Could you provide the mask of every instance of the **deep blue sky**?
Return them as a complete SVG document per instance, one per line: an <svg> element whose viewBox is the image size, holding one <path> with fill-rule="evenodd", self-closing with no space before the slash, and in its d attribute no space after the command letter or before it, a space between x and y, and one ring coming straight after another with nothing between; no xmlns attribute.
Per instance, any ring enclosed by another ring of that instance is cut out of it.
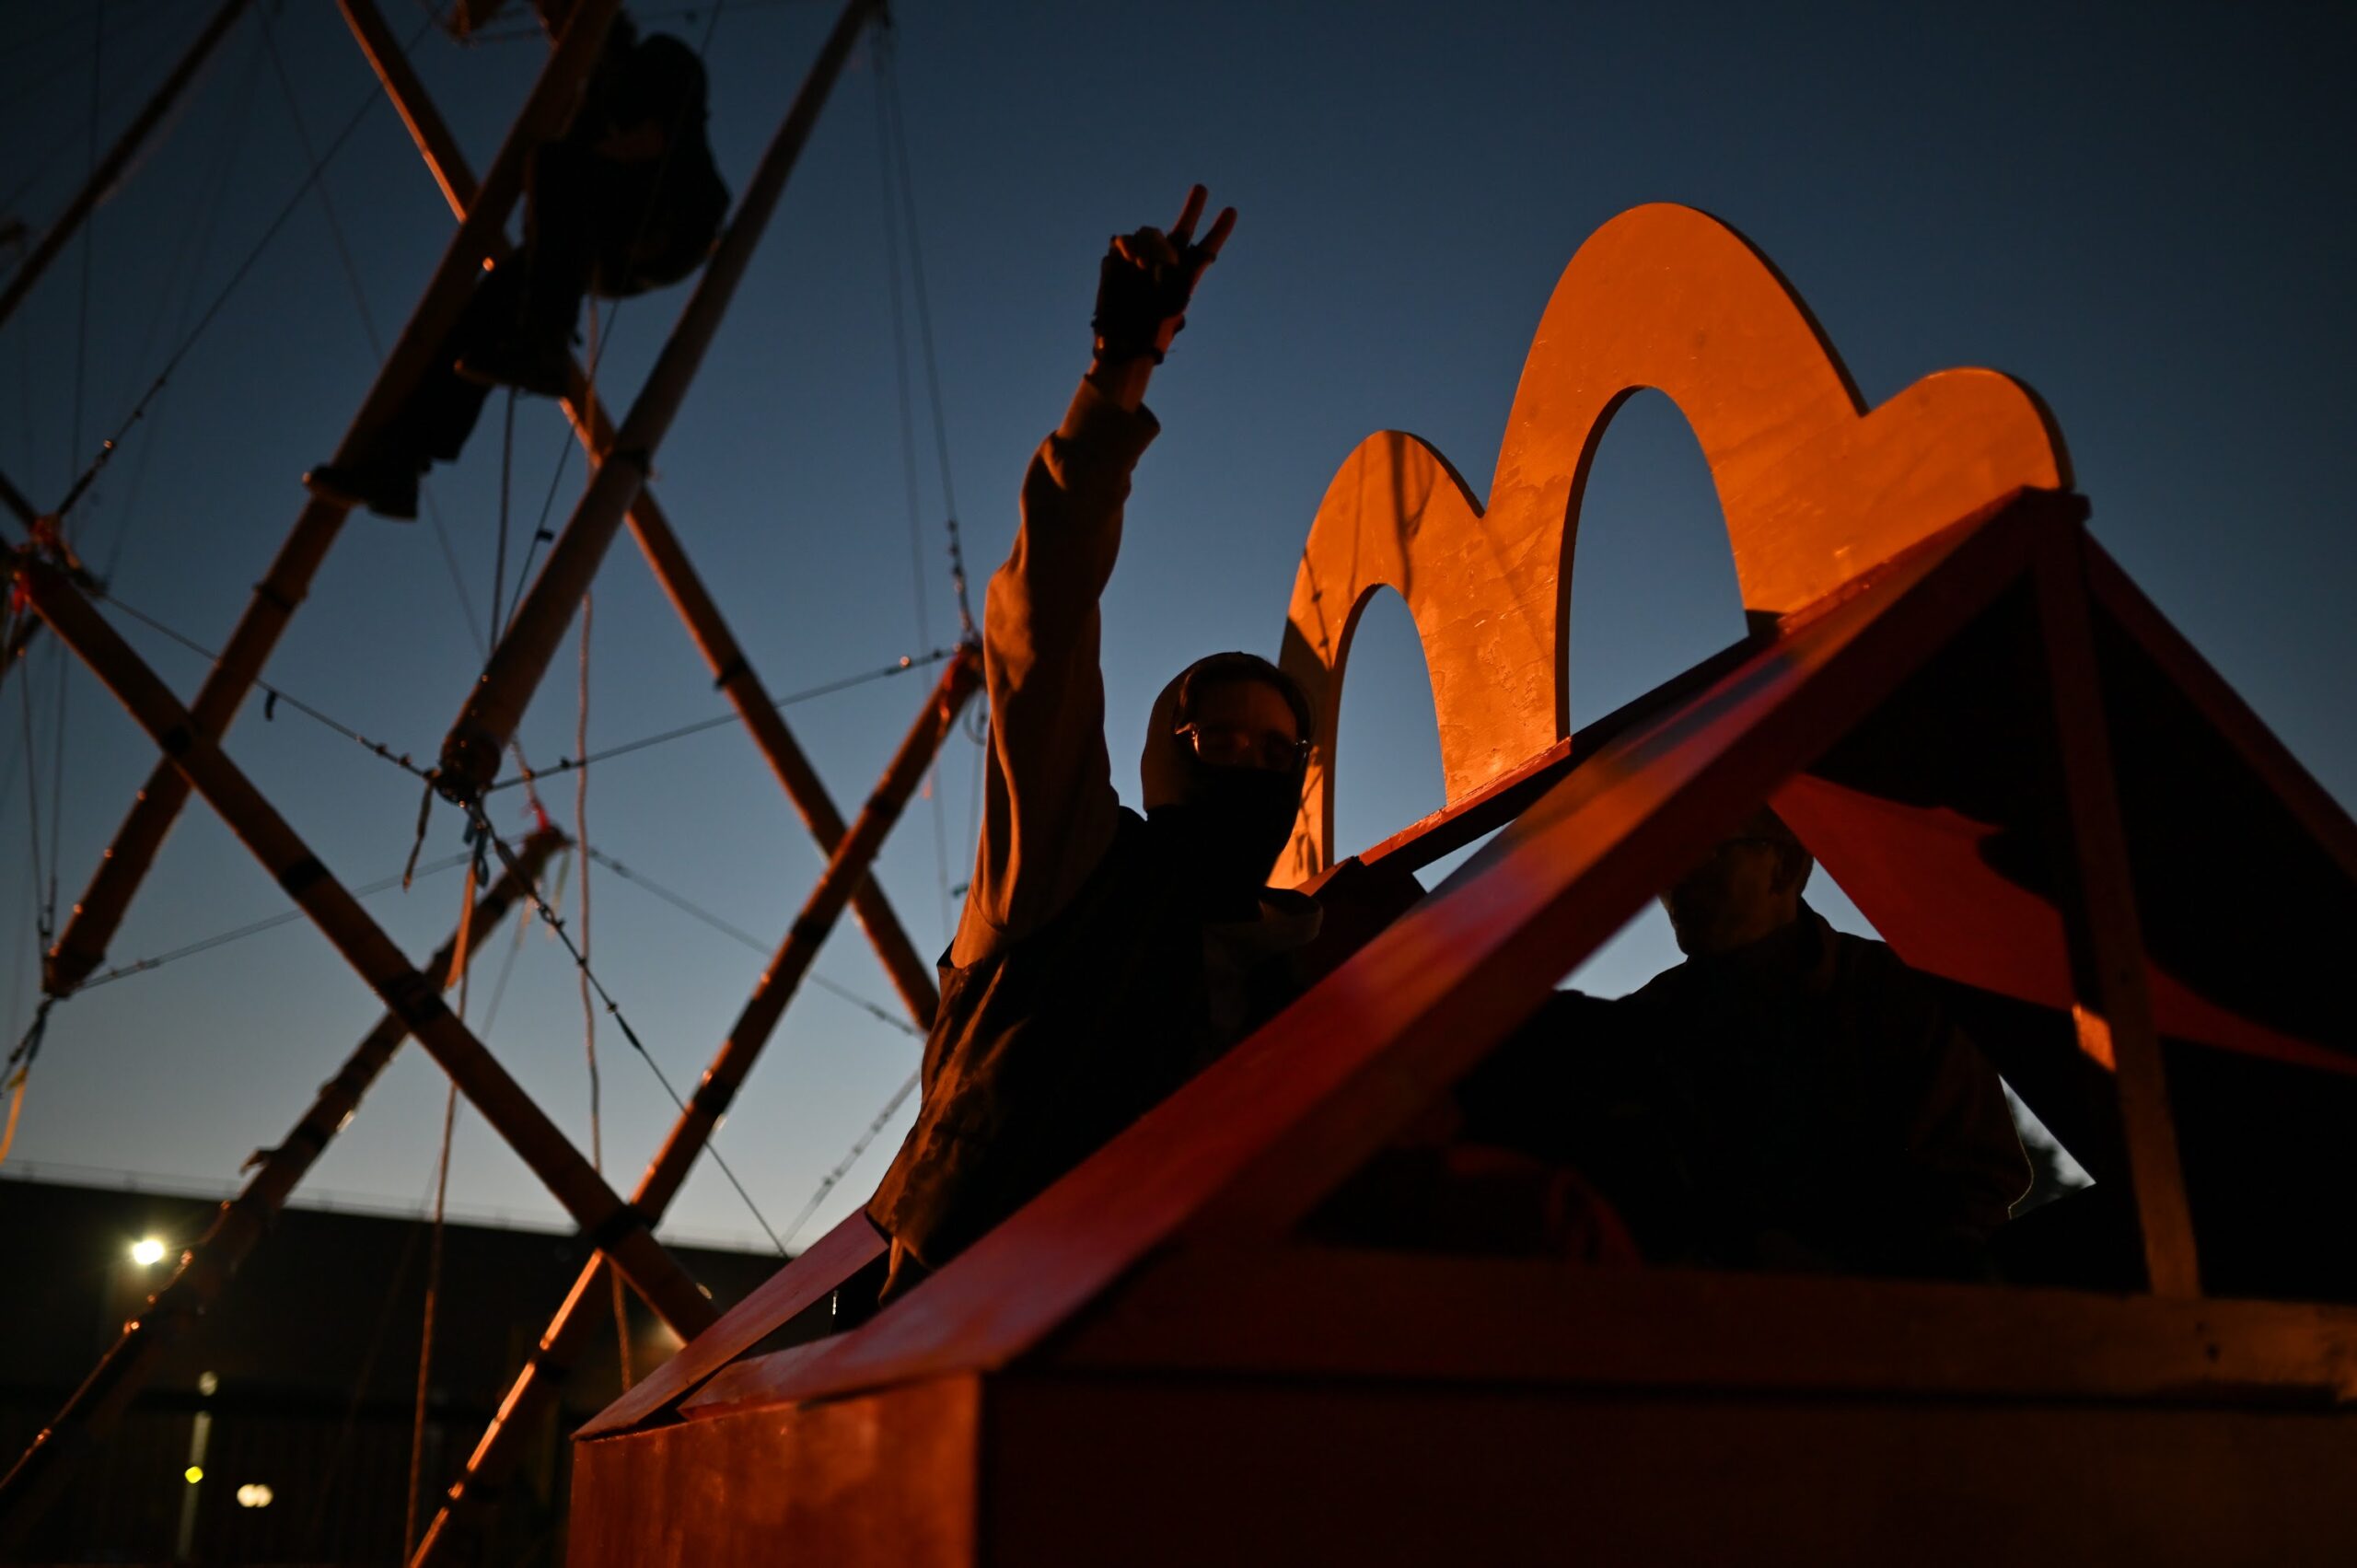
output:
<svg viewBox="0 0 2357 1568"><path fill-rule="evenodd" d="M2357 233L2350 10L2329 6L959 6L906 0L896 44L957 492L977 590L1011 540L1020 470L1084 365L1095 258L1112 230L1167 219L1190 180L1243 216L1152 397L1167 433L1144 461L1107 613L1108 710L1123 785L1146 700L1173 668L1211 647L1275 648L1300 540L1329 476L1361 436L1388 425L1431 439L1482 493L1529 336L1555 277L1585 234L1628 205L1666 198L1704 207L1750 235L1805 295L1872 402L1935 368L1980 363L2021 375L2055 407L2105 544L2343 803L2357 797L2352 616ZM827 110L660 463L656 490L767 681L780 693L874 667L951 636L938 482L919 382L920 625L896 401L873 52L864 49ZM313 197L262 254L78 515L76 537L128 601L217 646L302 501L296 476L333 447L377 363L326 216ZM308 167L257 20L250 18L93 228L85 335L79 246L0 334L0 467L41 503L54 501L295 190ZM319 937L296 924L87 993L56 1012L14 1156L215 1182L280 1133L378 1009ZM475 609L462 613L431 529L354 517L270 668L291 691L395 746L431 754L475 673L498 510L500 403L463 462L432 482ZM1611 707L1739 633L1740 611L1708 475L1676 411L1652 393L1632 401L1604 444L1579 536L1571 656L1575 721ZM819 861L742 733L720 730L608 765L591 785L591 842L767 941L784 930ZM104 8L0 2L0 197L38 233L84 168L97 18L101 145L213 7L208 0L113 0ZM721 1140L772 1222L791 1215L916 1060L916 1042L820 991L798 999ZM761 961L602 870L593 888L596 967L674 1079L689 1080L734 1017ZM249 707L230 750L350 882L399 868L417 806L413 783L301 717ZM1339 839L1362 844L1440 804L1431 706L1404 608L1385 600L1361 634L1343 723ZM326 176L366 312L388 337L412 307L451 226L395 117L377 103ZM611 744L721 711L703 669L626 540L599 580L593 642L592 744ZM719 164L740 189L834 9L744 1L721 10L710 53ZM126 962L279 911L284 899L201 806L184 816L111 956ZM28 777L51 820L58 671L53 650L31 662L36 765L26 768L19 691L0 691L0 1026L20 1028L34 998ZM65 675L62 900L72 901L153 753L78 667ZM318 1189L413 1204L430 1176L443 1081L411 1047L319 1167ZM562 953L535 934L490 1034L500 1055L565 1127L587 1138L581 1011ZM958 742L899 834L882 876L923 949L935 948L970 854L976 749ZM471 49L428 33L413 57L480 168L526 88L540 49L510 22ZM795 708L789 716L842 803L862 799L921 697L919 675ZM322 146L374 85L330 5L263 3L310 139ZM452 1193L460 1209L550 1217L554 1204L475 1117L461 1114ZM670 1120L661 1091L603 1027L606 1147L627 1181ZM686 294L673 289L622 308L601 383L625 403ZM549 404L518 402L514 455L520 531L569 439ZM421 955L453 922L460 887L449 874L370 904ZM575 671L569 644L524 730L536 758L572 750ZM1675 956L1649 914L1581 977L1622 991ZM687 1232L750 1236L742 1204L707 1168L672 1211ZM869 997L889 996L873 960L846 930L820 971ZM126 624L166 678L192 691L202 661ZM813 1222L821 1225L868 1191L906 1113ZM642 8L695 41L713 16ZM441 813L425 854L456 849L457 818ZM582 481L571 454L556 490L560 518ZM505 938L478 974L478 1019ZM424 11L386 5L405 37Z"/></svg>

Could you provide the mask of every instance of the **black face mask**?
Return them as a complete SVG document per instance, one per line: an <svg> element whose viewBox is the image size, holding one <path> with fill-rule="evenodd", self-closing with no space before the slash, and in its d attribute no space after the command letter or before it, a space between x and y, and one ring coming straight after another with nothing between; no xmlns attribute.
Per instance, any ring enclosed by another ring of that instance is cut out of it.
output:
<svg viewBox="0 0 2357 1568"><path fill-rule="evenodd" d="M1249 918L1276 859L1290 838L1300 803L1302 786L1297 769L1280 772L1253 768L1212 766L1190 758L1184 799L1148 809L1148 818L1158 831L1170 835L1178 862L1200 896L1202 908L1210 918Z"/></svg>

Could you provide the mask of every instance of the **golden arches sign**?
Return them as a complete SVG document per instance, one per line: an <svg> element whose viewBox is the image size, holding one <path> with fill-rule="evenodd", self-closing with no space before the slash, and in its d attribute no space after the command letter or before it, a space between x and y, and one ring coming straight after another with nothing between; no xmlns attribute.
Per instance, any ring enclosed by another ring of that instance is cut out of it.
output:
<svg viewBox="0 0 2357 1568"><path fill-rule="evenodd" d="M2071 481L2059 431L2029 389L1998 372L1966 367L1926 376L1870 412L1812 316L1771 263L1734 229L1692 208L1655 203L1623 213L1595 233L1570 261L1543 314L1511 410L1486 509L1443 456L1414 436L1387 430L1365 439L1339 470L1313 522L1295 586L1280 662L1308 691L1320 716L1302 821L1279 879L1299 882L1332 861L1333 767L1343 669L1357 621L1376 589L1389 586L1408 603L1432 679L1446 799L1452 805L1545 751L1570 733L1564 661L1576 519L1591 461L1611 416L1632 391L1657 389L1677 403L1701 443L1726 523L1743 602L1754 623L1794 611L2016 487L2064 488Z"/></svg>

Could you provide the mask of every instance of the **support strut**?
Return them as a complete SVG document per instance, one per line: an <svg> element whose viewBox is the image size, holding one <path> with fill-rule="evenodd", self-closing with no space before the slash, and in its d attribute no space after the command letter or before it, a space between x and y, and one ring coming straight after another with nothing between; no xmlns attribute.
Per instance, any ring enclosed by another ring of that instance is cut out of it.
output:
<svg viewBox="0 0 2357 1568"><path fill-rule="evenodd" d="M683 1338L714 1322L715 1311L687 1272L654 1237L649 1221L623 1202L441 999L435 984L421 974L161 681L56 568L38 559L20 558L17 575L50 629L90 668L307 915L443 1067L489 1122L528 1165L596 1245L611 1255L626 1279Z"/></svg>
<svg viewBox="0 0 2357 1568"><path fill-rule="evenodd" d="M2190 1299L2201 1294L2198 1258L2147 976L2147 964L2130 868L2092 628L2084 530L2055 530L2039 538L2034 572L2040 631L2049 676L2060 761L2065 896L2062 902L2074 986L2073 1020L2083 1052L2111 1064L2150 1290L2157 1296Z"/></svg>
<svg viewBox="0 0 2357 1568"><path fill-rule="evenodd" d="M632 1203L651 1219L658 1219L679 1190L757 1058L854 888L864 884L875 857L982 678L980 651L962 649L937 684L853 825L838 845L755 992L714 1056L677 1124L643 1177ZM410 1568L424 1568L465 1558L461 1547L485 1507L495 1501L528 1433L557 1393L599 1323L597 1309L604 1300L604 1260L594 1257L586 1266L504 1400L412 1559Z"/></svg>
<svg viewBox="0 0 2357 1568"><path fill-rule="evenodd" d="M346 464L409 395L454 326L520 192L526 153L562 128L596 59L620 0L583 0L541 71L416 308L390 351L334 456ZM347 507L314 497L307 504L191 705L196 731L209 738L225 734L346 518ZM140 793L44 964L44 990L52 996L70 994L100 962L123 914L188 796L187 782L168 761L158 765Z"/></svg>
<svg viewBox="0 0 2357 1568"><path fill-rule="evenodd" d="M278 1145L257 1153L258 1167L238 1194L222 1204L206 1233L188 1249L172 1278L157 1293L0 1482L0 1552L12 1549L39 1519L79 1465L113 1427L165 1355L210 1308L249 1255L269 1233L290 1194L346 1122L410 1030L399 1015L388 1013L364 1039ZM500 923L564 837L548 829L531 835L518 850L517 870L505 873L481 896L465 924L429 959L424 973L449 976L461 933L470 955Z"/></svg>

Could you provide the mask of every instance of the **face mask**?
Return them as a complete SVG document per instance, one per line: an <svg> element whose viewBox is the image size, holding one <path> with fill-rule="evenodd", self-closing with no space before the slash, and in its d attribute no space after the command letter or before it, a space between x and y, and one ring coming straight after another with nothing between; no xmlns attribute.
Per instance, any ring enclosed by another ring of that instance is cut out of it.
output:
<svg viewBox="0 0 2357 1568"><path fill-rule="evenodd" d="M1244 767L1215 767L1190 759L1183 799L1149 809L1148 816L1158 830L1170 834L1189 880L1200 890L1206 911L1248 912L1292 832L1300 800L1300 782L1295 774Z"/></svg>

